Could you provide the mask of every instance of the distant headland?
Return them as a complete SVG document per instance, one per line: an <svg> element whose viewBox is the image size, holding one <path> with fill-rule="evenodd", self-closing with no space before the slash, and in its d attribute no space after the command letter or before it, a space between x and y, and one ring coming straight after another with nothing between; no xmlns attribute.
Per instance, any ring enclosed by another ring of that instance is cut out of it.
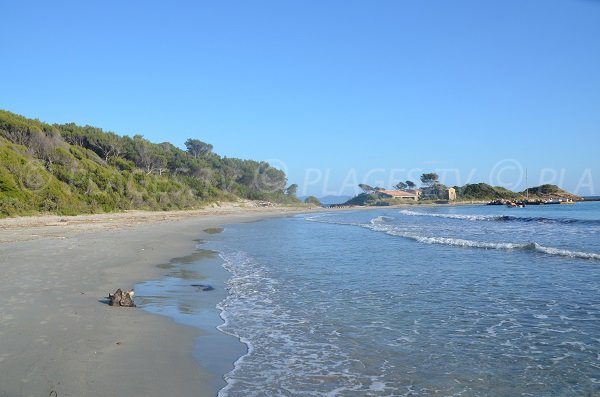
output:
<svg viewBox="0 0 600 397"><path fill-rule="evenodd" d="M494 186L484 183L467 184L463 186L447 186L439 182L439 176L435 173L426 173L420 177L421 187L417 189L417 184L412 181L400 181L390 190L379 187L374 187L364 184L358 185L362 192L344 203L336 206L389 206L401 204L454 203L474 202L483 203L491 202L500 204L521 203L529 202L533 203L570 202L583 201L583 198L568 192L555 185L545 184L528 188L521 192L515 192L500 186Z"/></svg>

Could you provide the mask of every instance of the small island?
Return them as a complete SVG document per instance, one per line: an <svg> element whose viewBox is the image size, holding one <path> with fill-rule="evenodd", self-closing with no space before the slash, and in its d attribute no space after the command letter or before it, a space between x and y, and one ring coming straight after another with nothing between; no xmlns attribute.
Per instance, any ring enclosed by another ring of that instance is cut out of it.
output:
<svg viewBox="0 0 600 397"><path fill-rule="evenodd" d="M419 189L414 181L400 181L389 190L381 187L375 187L365 184L358 185L362 192L344 203L336 206L392 206L402 204L427 204L474 203L496 205L505 205L514 206L573 203L584 200L583 198L568 192L555 185L547 184L528 188L521 192L514 192L501 186L494 186L484 183L467 184L463 186L447 186L441 183L437 173L423 173L420 178L421 184Z"/></svg>

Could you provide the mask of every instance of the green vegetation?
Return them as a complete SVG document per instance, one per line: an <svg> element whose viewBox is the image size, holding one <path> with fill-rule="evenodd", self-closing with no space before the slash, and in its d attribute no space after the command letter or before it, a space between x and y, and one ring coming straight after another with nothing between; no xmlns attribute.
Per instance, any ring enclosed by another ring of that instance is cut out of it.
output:
<svg viewBox="0 0 600 397"><path fill-rule="evenodd" d="M307 204L311 205L322 206L322 204L318 198L314 196L309 196L304 199L304 203Z"/></svg>
<svg viewBox="0 0 600 397"><path fill-rule="evenodd" d="M436 181L431 183L430 185L425 185L421 190L421 195L420 200L444 200L448 199L447 191L449 187Z"/></svg>
<svg viewBox="0 0 600 397"><path fill-rule="evenodd" d="M457 198L460 200L484 200L507 199L515 199L520 195L505 188L497 186L493 186L483 183L478 183L476 184L468 184L462 187L456 188L457 194Z"/></svg>
<svg viewBox="0 0 600 397"><path fill-rule="evenodd" d="M549 184L545 184L543 185L529 188L529 194L540 195L542 196L545 195L560 194L565 193L564 190L560 189L558 186ZM524 191L520 194L526 194L527 191Z"/></svg>
<svg viewBox="0 0 600 397"><path fill-rule="evenodd" d="M352 198L342 205L359 206L388 206L398 204L398 201L382 192L375 190L369 193L362 193Z"/></svg>
<svg viewBox="0 0 600 397"><path fill-rule="evenodd" d="M394 185L394 188L400 190L412 190L416 188L416 184L413 182L409 180L405 181L401 181Z"/></svg>
<svg viewBox="0 0 600 397"><path fill-rule="evenodd" d="M376 189L370 186L371 185L363 184L359 184L358 187L362 190L364 194L368 194L373 193Z"/></svg>
<svg viewBox="0 0 600 397"><path fill-rule="evenodd" d="M406 190L408 188L408 184L404 182L400 181L395 185L394 186L395 189L402 190Z"/></svg>
<svg viewBox="0 0 600 397"><path fill-rule="evenodd" d="M196 139L188 139L185 144L187 152L167 142L155 145L139 135L133 137L123 136L94 127L69 124L49 124L23 117L0 109L0 217L40 213L52 213L64 215L117 211L131 209L162 210L192 208L217 200L235 200L239 198L262 200L292 204L299 203L293 185L286 189L287 178L284 173L265 162L222 157L212 152L213 146Z"/></svg>
<svg viewBox="0 0 600 397"><path fill-rule="evenodd" d="M547 184L535 187L532 187L527 190L520 192L514 192L505 188L497 186L492 186L482 183L470 184L457 188L457 198L460 200L478 200L483 201L503 199L504 200L524 200L528 194L530 200L556 198L568 198L574 200L579 200L581 198L566 191L555 185Z"/></svg>
<svg viewBox="0 0 600 397"><path fill-rule="evenodd" d="M434 173L424 173L420 178L421 182L426 186L431 186L437 183L438 183L438 178L439 178L438 174Z"/></svg>

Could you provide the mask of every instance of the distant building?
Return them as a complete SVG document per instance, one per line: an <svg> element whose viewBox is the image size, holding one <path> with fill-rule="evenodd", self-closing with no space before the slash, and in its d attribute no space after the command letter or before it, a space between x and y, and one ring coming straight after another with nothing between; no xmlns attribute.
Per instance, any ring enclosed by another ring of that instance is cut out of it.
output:
<svg viewBox="0 0 600 397"><path fill-rule="evenodd" d="M395 199L404 200L411 200L418 201L420 196L420 190L412 190L408 191L398 190L380 190L378 191L382 193Z"/></svg>
<svg viewBox="0 0 600 397"><path fill-rule="evenodd" d="M442 200L453 201L457 199L456 189L447 187L441 184L435 184L425 188L421 191L419 188L417 191L420 199L427 200Z"/></svg>
<svg viewBox="0 0 600 397"><path fill-rule="evenodd" d="M456 200L456 191L453 187L446 189L447 197L447 198L449 201L453 201Z"/></svg>
<svg viewBox="0 0 600 397"><path fill-rule="evenodd" d="M408 192L416 195L418 199L420 199L422 195L422 189L414 189L410 190L405 190Z"/></svg>

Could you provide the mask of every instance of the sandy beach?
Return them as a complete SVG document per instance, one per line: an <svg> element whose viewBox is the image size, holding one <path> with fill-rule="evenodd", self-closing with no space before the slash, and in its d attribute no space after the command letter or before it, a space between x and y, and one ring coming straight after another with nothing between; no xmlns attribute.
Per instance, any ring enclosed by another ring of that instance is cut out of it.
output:
<svg viewBox="0 0 600 397"><path fill-rule="evenodd" d="M0 269L3 281L0 285L0 376L0 397L35 396L214 396L210 371L201 368L191 354L196 340L203 334L202 330L177 324L168 318L151 314L139 309L117 308L107 305L103 298L118 288L131 288L135 283L162 277L166 271L158 266L173 258L188 255L196 249L196 240L205 236L203 230L224 225L307 211L303 209L227 206L194 211L162 212L133 211L122 213L70 217L48 216L0 219Z"/></svg>

